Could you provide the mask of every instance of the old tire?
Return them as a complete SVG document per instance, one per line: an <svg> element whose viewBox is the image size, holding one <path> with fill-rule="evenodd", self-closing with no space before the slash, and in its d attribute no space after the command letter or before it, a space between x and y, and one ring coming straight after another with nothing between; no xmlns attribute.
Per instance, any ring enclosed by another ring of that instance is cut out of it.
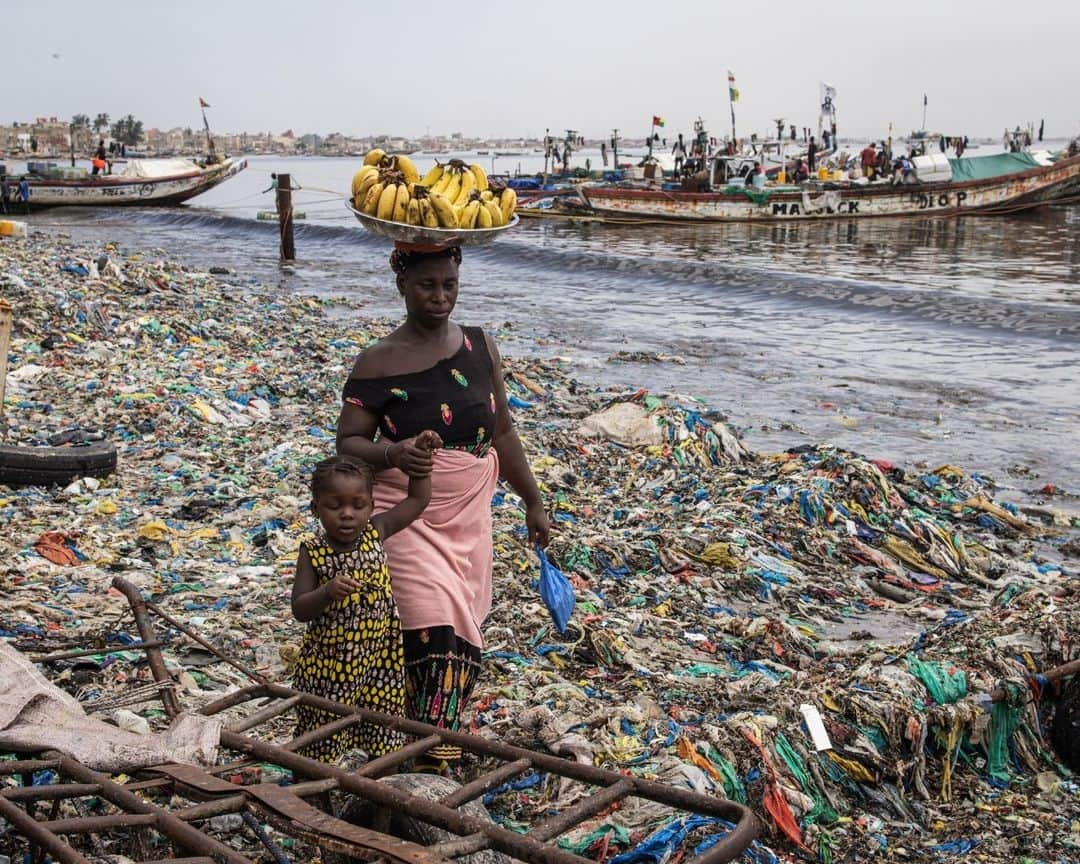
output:
<svg viewBox="0 0 1080 864"><path fill-rule="evenodd" d="M115 472L117 464L117 451L111 442L96 442L86 446L72 447L42 447L0 446L0 484L14 487L65 485L82 476L105 477Z"/></svg>
<svg viewBox="0 0 1080 864"><path fill-rule="evenodd" d="M427 774L396 774L380 778L380 782L386 783L403 792L430 800L436 801L459 789L461 785L449 778ZM391 814L389 833L398 838L426 846L454 839L456 835L431 825L402 811L395 810ZM341 814L342 819L367 828L375 828L376 808L369 801L353 796L348 796ZM513 864L513 860L501 853L493 850L484 850L455 860L464 864ZM491 822L490 816L480 800L474 800L457 809L464 814Z"/></svg>
<svg viewBox="0 0 1080 864"><path fill-rule="evenodd" d="M1051 735L1053 746L1062 762L1075 772L1080 772L1080 676L1074 676L1063 683L1060 698L1056 704Z"/></svg>

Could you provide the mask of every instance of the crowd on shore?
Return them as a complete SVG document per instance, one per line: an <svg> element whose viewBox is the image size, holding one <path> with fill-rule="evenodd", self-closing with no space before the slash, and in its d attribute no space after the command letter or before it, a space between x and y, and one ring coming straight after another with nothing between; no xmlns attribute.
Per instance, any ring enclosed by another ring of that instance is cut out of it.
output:
<svg viewBox="0 0 1080 864"><path fill-rule="evenodd" d="M822 860L932 860L952 854L983 862L1059 862L1080 857L1080 784L1051 747L1050 716L1057 688L1038 675L1078 657L1077 524L1048 503L1038 519L994 498L993 483L971 466L917 471L822 444L776 454L750 453L724 415L687 397L594 390L574 380L556 360L503 357L507 396L527 460L552 519L550 555L574 585L578 602L567 634L556 631L536 590L537 562L526 540L525 507L510 488L494 493L494 604L485 628L484 669L465 713L469 730L746 802L764 825L755 861L808 853ZM226 651L287 682L296 662L303 627L287 613L299 547L313 523L306 494L314 464L333 454L343 384L357 353L391 330L394 322L364 317L362 298L297 296L116 244L79 245L62 236L37 233L0 245L0 294L15 307L5 415L8 443L107 438L120 450L116 476L57 489L0 487L0 631L20 649L76 642L131 626L125 602L107 588L118 572ZM571 832L566 846L588 856L621 851L675 818L669 810L647 807L606 814ZM542 776L536 784L493 799L489 809L504 825L572 803ZM197 707L238 682L227 667L186 667L182 639L165 647L171 668L184 671L184 701ZM83 693L120 690L146 677L146 669L122 657L82 683ZM832 747L818 751L804 726L804 704L822 714ZM66 564L42 553L45 534L71 553ZM603 420L614 405L633 420L633 429Z"/></svg>

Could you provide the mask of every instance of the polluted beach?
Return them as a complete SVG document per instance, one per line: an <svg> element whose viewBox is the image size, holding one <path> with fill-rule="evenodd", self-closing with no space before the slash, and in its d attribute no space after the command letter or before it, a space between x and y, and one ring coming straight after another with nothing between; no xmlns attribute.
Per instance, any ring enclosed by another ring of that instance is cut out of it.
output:
<svg viewBox="0 0 1080 864"><path fill-rule="evenodd" d="M643 95L577 110L571 93L544 95L580 131L520 118L499 93L459 131L418 103L373 125L318 113L318 101L188 97L111 116L40 81L18 97L28 123L0 129L0 567L0 863L459 861L474 864L720 864L724 862L1069 862L1080 860L1080 468L1075 457L1080 145L1066 111L1047 98L1045 132L1018 95L975 110L884 76L876 92L898 103L889 126L852 77L790 91L790 80L742 53L707 63L723 97ZM222 133L262 122L289 134ZM62 50L27 63L81 62Z"/></svg>

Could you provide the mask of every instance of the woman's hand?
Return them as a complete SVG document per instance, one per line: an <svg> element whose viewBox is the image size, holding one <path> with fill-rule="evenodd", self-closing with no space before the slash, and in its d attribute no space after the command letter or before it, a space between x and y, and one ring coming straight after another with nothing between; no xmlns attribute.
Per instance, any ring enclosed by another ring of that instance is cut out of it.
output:
<svg viewBox="0 0 1080 864"><path fill-rule="evenodd" d="M433 450L426 439L420 442L423 446L417 446L417 438L409 438L390 444L386 452L386 458L390 465L413 477L424 477L430 475L433 467Z"/></svg>
<svg viewBox="0 0 1080 864"><path fill-rule="evenodd" d="M549 542L550 522L542 502L537 502L527 507L525 517L526 526L528 530L528 537L530 546L538 543L542 547L547 547Z"/></svg>

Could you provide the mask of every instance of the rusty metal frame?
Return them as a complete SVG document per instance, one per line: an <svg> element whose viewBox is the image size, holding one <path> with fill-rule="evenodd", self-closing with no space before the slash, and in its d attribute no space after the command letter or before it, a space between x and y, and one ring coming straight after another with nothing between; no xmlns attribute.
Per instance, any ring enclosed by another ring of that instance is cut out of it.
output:
<svg viewBox="0 0 1080 864"><path fill-rule="evenodd" d="M258 824L260 818L283 833L361 860L407 864L440 864L488 848L529 864L596 864L592 860L559 848L554 841L583 821L628 798L642 798L683 811L726 820L736 826L703 854L685 860L685 864L723 864L736 858L754 840L759 826L750 809L735 802L579 763L552 755L343 704L270 682L227 655L141 597L134 586L119 577L113 583L129 600L142 642L134 648L144 651L156 683L171 684L150 615L156 615L256 682L203 707L199 713L210 716L241 707L253 710L221 730L221 749L239 755L238 760L208 769L185 765L155 766L123 785L61 753L49 752L36 759L0 762L0 775L22 775L23 786L0 789L0 815L28 840L39 857L46 852L61 864L89 864L88 858L61 839L64 835L93 833L110 837L126 831L134 854L149 855L151 831L172 844L176 853L195 857L170 859L174 864L254 864L251 859L194 826L213 817L237 813L277 860L286 860ZM459 810L461 806L534 769L597 788L593 793L560 812L535 823L523 835ZM410 794L377 780L396 772L437 744L453 744L474 755L500 764L438 801ZM350 772L305 756L298 751L357 722L374 723L403 733L411 742ZM325 811L332 790L370 801L384 814L399 811L452 834L452 839L426 847L344 821ZM335 715L334 720L278 746L248 733L304 705ZM255 762L271 763L293 772L294 784L285 787L268 781L239 785L221 778ZM60 803L91 797L108 802L116 813L56 819ZM160 693L166 713L174 718L181 709L174 689L164 686ZM32 787L34 772L55 770L63 782ZM195 803L171 810L151 798L179 796ZM38 804L51 801L53 815L39 819Z"/></svg>

